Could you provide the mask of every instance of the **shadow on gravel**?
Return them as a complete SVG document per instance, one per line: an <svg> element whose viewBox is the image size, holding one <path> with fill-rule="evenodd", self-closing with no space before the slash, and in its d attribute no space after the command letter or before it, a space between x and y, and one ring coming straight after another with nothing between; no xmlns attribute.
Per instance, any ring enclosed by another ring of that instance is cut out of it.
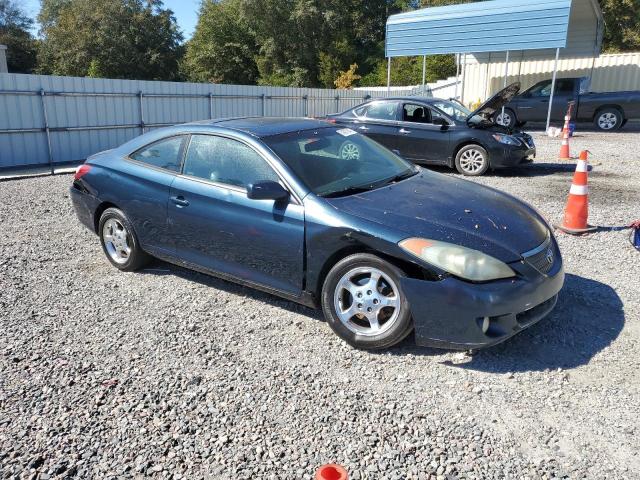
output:
<svg viewBox="0 0 640 480"><path fill-rule="evenodd" d="M571 369L588 363L594 356L607 347L616 339L622 330L625 322L623 304L614 289L607 285L590 279L574 275L567 275L565 285L560 295L556 308L547 318L503 343L490 349L477 352L472 356L470 361L456 366L467 369L497 373L533 371L541 371L547 369Z"/></svg>
<svg viewBox="0 0 640 480"><path fill-rule="evenodd" d="M236 295L243 296L296 313L303 315L318 321L325 322L322 312L268 293L249 287L238 284L171 264L156 259L146 268L138 272L142 274L167 276L166 275L176 276L192 282L196 282L211 288Z"/></svg>
<svg viewBox="0 0 640 480"><path fill-rule="evenodd" d="M460 368L495 373L538 371L549 369L571 369L588 363L593 357L612 343L622 331L625 321L622 301L610 286L590 279L574 275L567 275L565 285L560 295L557 306L549 316L505 342L494 347L476 352L464 363L453 363L448 360L443 364ZM407 339L403 344L391 350L391 354L435 356L443 352L439 350L418 347L410 343L412 339Z"/></svg>
<svg viewBox="0 0 640 480"><path fill-rule="evenodd" d="M574 174L576 167L576 163L535 163L519 167L513 167L490 171L484 174L483 177L491 177L495 178L506 177L536 177L553 175L559 173ZM424 167L431 170L446 174L457 173L455 170L446 167L429 165ZM594 170L590 164L589 171Z"/></svg>

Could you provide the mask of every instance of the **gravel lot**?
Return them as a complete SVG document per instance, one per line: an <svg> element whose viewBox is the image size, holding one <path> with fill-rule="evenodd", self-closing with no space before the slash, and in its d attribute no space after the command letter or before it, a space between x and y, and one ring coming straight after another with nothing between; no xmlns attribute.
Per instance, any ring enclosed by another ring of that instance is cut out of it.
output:
<svg viewBox="0 0 640 480"><path fill-rule="evenodd" d="M584 238L559 235L569 277L552 316L500 346L470 355L416 347L410 339L384 354L355 351L339 341L316 312L278 298L159 262L141 273L119 273L104 258L96 237L77 223L67 193L70 175L0 181L0 478L130 477L243 479L312 478L317 466L332 461L345 465L352 479L559 478L640 478L640 255L628 244L628 231L600 232ZM592 151L591 224L620 227L640 217L640 135L632 130L617 134L579 133L571 144L574 154L585 147ZM540 153L535 166L491 175L477 181L511 192L533 204L551 221L560 221L571 181L573 162L556 162L560 142L534 133Z"/></svg>

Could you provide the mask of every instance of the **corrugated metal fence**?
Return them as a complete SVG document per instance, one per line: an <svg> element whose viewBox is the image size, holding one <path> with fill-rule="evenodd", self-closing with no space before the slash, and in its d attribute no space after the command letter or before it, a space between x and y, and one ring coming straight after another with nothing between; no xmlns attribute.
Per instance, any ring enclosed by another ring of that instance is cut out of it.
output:
<svg viewBox="0 0 640 480"><path fill-rule="evenodd" d="M367 98L389 96L386 91L363 91L205 84L64 77L12 74L0 74L0 170L41 166L53 167L57 165L81 161L93 153L114 147L150 129L202 119L244 116L317 116L345 110L362 102Z"/></svg>
<svg viewBox="0 0 640 480"><path fill-rule="evenodd" d="M579 58L565 58L560 60L558 66L558 74L560 78L587 76L591 78L591 91L617 91L640 90L640 52L635 53L605 54L595 58L591 57ZM467 55L467 63L464 69L465 80L464 95L464 103L469 104L479 100L484 100L503 87L505 69L504 54L491 54L488 63L476 63L471 57ZM527 60L526 51L521 58L512 56L509 65L509 72L508 82L521 81L523 90L540 81L551 78L555 61L551 58L545 59Z"/></svg>

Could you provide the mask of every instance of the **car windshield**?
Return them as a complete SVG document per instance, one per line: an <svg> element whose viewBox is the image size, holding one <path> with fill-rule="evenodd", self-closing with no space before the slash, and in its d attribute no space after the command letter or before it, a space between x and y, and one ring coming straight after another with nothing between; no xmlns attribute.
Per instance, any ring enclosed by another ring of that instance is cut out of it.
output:
<svg viewBox="0 0 640 480"><path fill-rule="evenodd" d="M459 121L465 121L469 116L472 112L462 105L460 104L448 101L438 101L433 103L433 107L434 106L449 116Z"/></svg>
<svg viewBox="0 0 640 480"><path fill-rule="evenodd" d="M262 139L297 175L315 194L326 197L344 196L380 187L409 177L417 173L417 168L372 140L347 128L326 127L317 129L294 132L269 137Z"/></svg>

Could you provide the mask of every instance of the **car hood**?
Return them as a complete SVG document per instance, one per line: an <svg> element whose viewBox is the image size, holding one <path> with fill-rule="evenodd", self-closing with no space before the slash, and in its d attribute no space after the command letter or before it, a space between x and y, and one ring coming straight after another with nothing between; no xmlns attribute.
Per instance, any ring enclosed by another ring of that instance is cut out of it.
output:
<svg viewBox="0 0 640 480"><path fill-rule="evenodd" d="M495 112L502 109L502 107L506 105L519 93L521 84L518 81L506 87L494 95L482 104L467 117L467 121L471 120L474 116L479 115L484 118L491 119Z"/></svg>
<svg viewBox="0 0 640 480"><path fill-rule="evenodd" d="M428 171L422 169L421 173L399 183L360 194L340 198L326 199L329 203L342 212L400 231L401 235L408 237L419 237L452 243L481 251L505 262L521 260L521 254L533 249L543 243L550 231L545 222L532 207L503 192L468 181Z"/></svg>

